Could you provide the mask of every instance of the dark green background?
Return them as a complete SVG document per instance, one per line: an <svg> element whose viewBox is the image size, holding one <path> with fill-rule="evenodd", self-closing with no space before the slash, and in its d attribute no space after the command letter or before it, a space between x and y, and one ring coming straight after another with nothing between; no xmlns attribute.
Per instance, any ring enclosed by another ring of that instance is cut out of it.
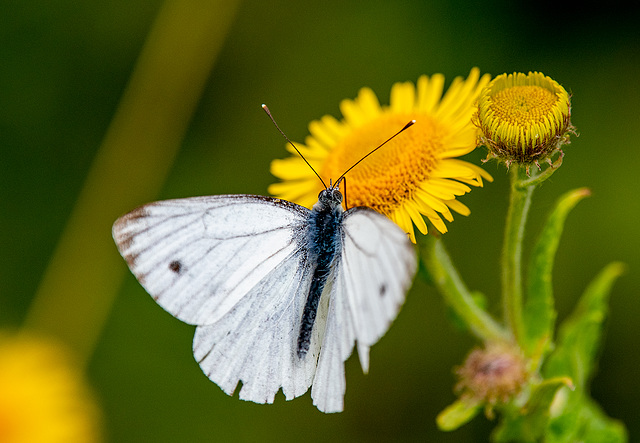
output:
<svg viewBox="0 0 640 443"><path fill-rule="evenodd" d="M329 113L339 118L338 101L354 97L361 86L371 86L385 104L394 81L416 80L420 74L445 73L448 82L476 66L495 76L504 72L539 70L561 83L573 94L573 122L581 134L565 150L565 165L535 194L529 232L533 234L559 194L576 187L589 186L594 195L579 205L570 216L557 258L554 285L561 319L565 317L590 278L609 261L622 260L630 269L614 288L606 341L591 392L611 416L625 420L633 438L640 436L639 320L640 250L638 189L640 165L640 41L637 6L613 0L590 6L559 2L374 1L362 2L326 1L317 3L249 0L242 3L207 85L170 176L158 198L227 193L263 193L273 180L268 171L270 159L285 156L282 140L258 106L268 102L282 127L294 141L305 138L309 121ZM263 440L354 441L378 440L485 441L492 424L481 418L449 435L435 428L435 414L454 400L452 367L460 363L474 342L450 324L438 293L421 283L416 284L392 329L372 350L370 375L363 377L356 358L347 362L346 412L335 415L319 414L307 396L288 403L279 395L274 406L261 406L229 398L203 376L191 353L192 328L168 316L129 275L89 366L89 376L105 414L110 442ZM21 323L109 123L160 3L156 0L119 1L2 1L0 7L0 323L13 328ZM507 196L507 177L504 169L491 162L485 166L496 181L460 199L473 210L470 217L457 216L444 240L470 286L486 293L498 312L499 255ZM479 162L483 151L468 156L469 161Z"/></svg>

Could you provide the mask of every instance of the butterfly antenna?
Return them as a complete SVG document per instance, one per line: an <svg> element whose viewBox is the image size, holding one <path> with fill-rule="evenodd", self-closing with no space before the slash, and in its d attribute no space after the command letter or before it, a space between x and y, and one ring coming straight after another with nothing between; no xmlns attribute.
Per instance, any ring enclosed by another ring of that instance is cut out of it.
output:
<svg viewBox="0 0 640 443"><path fill-rule="evenodd" d="M364 156L354 164L350 167L340 176L336 182L337 186L344 178L347 173L365 159L372 154L382 147L391 140L410 127L417 122L415 120L411 120L401 129L374 149Z"/></svg>
<svg viewBox="0 0 640 443"><path fill-rule="evenodd" d="M277 129L282 135L286 140L295 150L314 173L319 179L322 183L326 190L327 187L324 181L316 171L293 143L280 128L273 117L269 109L266 104L262 104L262 108L266 113L269 117Z"/></svg>

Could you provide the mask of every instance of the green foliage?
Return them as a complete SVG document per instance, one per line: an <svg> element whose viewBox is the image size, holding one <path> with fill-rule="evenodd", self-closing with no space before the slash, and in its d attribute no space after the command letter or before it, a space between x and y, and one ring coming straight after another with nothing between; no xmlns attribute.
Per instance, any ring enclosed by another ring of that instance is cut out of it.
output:
<svg viewBox="0 0 640 443"><path fill-rule="evenodd" d="M543 368L543 374L548 377L565 376L570 377L576 386L574 391L562 391L555 408L553 420L549 424L549 441L556 442L590 441L597 442L623 442L627 440L626 432L622 424L608 417L588 395L588 383L596 367L598 353L605 321L608 313L608 302L611 288L616 279L624 272L625 266L620 263L612 263L603 269L587 288L571 316L561 325L556 349L549 357Z"/></svg>
<svg viewBox="0 0 640 443"><path fill-rule="evenodd" d="M481 402L468 399L460 399L455 402L446 408L437 416L436 421L439 428L444 431L451 431L456 429L465 424L474 418L482 408Z"/></svg>
<svg viewBox="0 0 640 443"><path fill-rule="evenodd" d="M553 332L556 316L554 305L552 282L552 272L555 256L566 218L571 210L581 200L590 194L589 189L578 189L567 193L561 197L545 224L531 255L528 275L527 296L523 312L524 334L522 346L527 356L534 356L538 359L542 357L553 340Z"/></svg>
<svg viewBox="0 0 640 443"><path fill-rule="evenodd" d="M545 381L537 385L533 383L530 396L524 408L514 408L513 403L504 407L502 421L493 434L494 442L537 442L568 443L578 441L609 442L626 442L626 431L622 424L608 417L588 395L588 382L597 364L597 352L602 338L604 323L607 316L610 290L614 282L624 272L624 264L612 263L601 272L588 287L571 316L561 325L557 344L545 363L542 372ZM523 317L525 334L522 347L532 358L534 367L538 367L538 361L544 357L544 350L552 348L552 337L556 314L553 304L553 294L551 280L553 261L566 216L576 203L589 194L587 190L576 190L563 195L550 216L534 249L529 271L528 297Z"/></svg>
<svg viewBox="0 0 640 443"><path fill-rule="evenodd" d="M622 423L607 416L597 404L586 395L578 391L571 392L562 390L559 395L562 399L563 406L562 413L552 418L545 430L545 443L571 443L575 442L596 443L622 443L628 441L628 436L625 428ZM552 404L552 413L554 408Z"/></svg>
<svg viewBox="0 0 640 443"><path fill-rule="evenodd" d="M559 389L572 386L571 379L564 377L556 377L531 386L530 398L523 407L517 407L511 406L504 409L502 421L494 431L492 438L497 442L509 442L513 441L528 442L539 441L544 435L551 416L551 406Z"/></svg>
<svg viewBox="0 0 640 443"><path fill-rule="evenodd" d="M602 337L602 328L608 312L608 301L611 287L615 281L624 271L624 265L620 263L612 263L603 269L587 288L571 316L564 321L560 328L559 338L556 349L550 356L544 367L543 372L546 376L570 376L578 389L585 390L588 379L593 371L598 348Z"/></svg>
<svg viewBox="0 0 640 443"><path fill-rule="evenodd" d="M572 191L562 196L548 218L533 248L529 265L523 302L515 298L505 305L510 312L505 314L510 330L506 340L522 352L527 363L527 380L507 398L497 401L466 394L440 413L437 418L439 428L446 431L455 430L472 419L484 408L491 419L495 410L501 419L491 436L494 442L529 442L568 443L577 441L592 442L625 442L628 438L623 424L608 417L589 395L589 382L596 368L598 353L608 312L609 295L614 282L623 272L625 267L620 263L613 263L605 267L586 289L573 312L558 329L557 343L553 343L556 318L552 281L553 264L566 218L578 202L591 193L585 188ZM424 263L428 271L441 276L433 282L447 282L445 275L450 275L457 285L447 285L443 294L454 314L455 323L471 324L489 323L483 297L473 297L453 268L441 265L450 261L441 245L423 250ZM487 366L480 368L481 376L486 378L486 371L496 370L494 376L499 377L506 359L500 359ZM486 346L490 343L505 340L504 336L482 337ZM520 258L516 255L512 259L514 273L519 269ZM513 303L523 303L522 316L514 315L521 309ZM514 244L510 251L521 251L521 244ZM455 292L464 287L464 297ZM483 319L473 317L480 310ZM522 192L515 185L512 192ZM510 297L508 290L502 297ZM511 280L518 282L520 276ZM521 211L526 216L526 207Z"/></svg>
<svg viewBox="0 0 640 443"><path fill-rule="evenodd" d="M461 331L470 331L469 326L453 307L449 306L448 305L446 313L449 320L453 325L455 327ZM486 311L488 305L488 301L485 294L479 291L470 291L469 294L473 302L478 308Z"/></svg>

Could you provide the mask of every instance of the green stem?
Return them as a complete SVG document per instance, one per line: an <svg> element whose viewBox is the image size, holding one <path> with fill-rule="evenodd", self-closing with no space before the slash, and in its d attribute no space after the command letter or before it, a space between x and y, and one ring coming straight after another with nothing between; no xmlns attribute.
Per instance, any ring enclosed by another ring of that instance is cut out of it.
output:
<svg viewBox="0 0 640 443"><path fill-rule="evenodd" d="M526 221L530 206L533 192L536 186L522 186L522 183L530 180L525 174L525 168L517 165L512 165L510 172L511 182L511 193L509 207L507 215L502 256L502 293L505 324L508 326L518 343L522 343L524 331L522 317L523 296L522 291L522 245Z"/></svg>
<svg viewBox="0 0 640 443"><path fill-rule="evenodd" d="M421 258L436 286L449 306L459 315L474 334L483 341L503 341L509 339L509 334L486 312L478 306L454 266L442 242L430 235L423 238L420 244Z"/></svg>

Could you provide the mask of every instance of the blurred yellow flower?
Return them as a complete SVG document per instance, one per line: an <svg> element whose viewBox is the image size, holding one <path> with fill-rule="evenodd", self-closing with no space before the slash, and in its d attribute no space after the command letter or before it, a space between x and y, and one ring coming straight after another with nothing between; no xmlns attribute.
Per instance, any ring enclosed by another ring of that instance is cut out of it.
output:
<svg viewBox="0 0 640 443"><path fill-rule="evenodd" d="M75 367L66 349L54 342L21 335L0 334L0 443L86 443L102 441L100 430L100 414L98 408L85 383L83 374L79 368Z"/></svg>
<svg viewBox="0 0 640 443"><path fill-rule="evenodd" d="M374 92L368 88L361 89L356 100L343 100L339 106L344 117L340 121L328 115L309 124L310 136L298 148L325 181L335 180L351 166L413 119L417 122L348 173L345 188L348 207L366 206L388 216L415 240L413 224L424 234L428 233L423 215L443 234L447 228L442 218L453 221L451 210L466 216L470 210L455 198L472 190L468 185L483 186L482 178L492 181L491 176L479 167L456 158L472 151L476 146L476 130L471 122L475 101L483 87L489 82L489 75L480 76L478 68L474 68L467 79L455 78L443 98L444 75L420 76L416 86L410 82L394 84L391 90L390 106L381 106ZM292 148L286 147L293 156L283 160L273 160L270 171L283 182L270 185L269 193L310 208L315 203L322 184Z"/></svg>
<svg viewBox="0 0 640 443"><path fill-rule="evenodd" d="M503 160L508 166L515 162L527 165L535 164L540 168L539 161L547 160L551 163L549 157L555 152L559 151L562 145L569 142L568 132L575 132L570 120L571 114L570 98L566 90L553 79L538 72L503 74L495 78L480 94L477 111L474 117L474 122L481 132L479 143L486 145L489 150L489 158L497 158Z"/></svg>

